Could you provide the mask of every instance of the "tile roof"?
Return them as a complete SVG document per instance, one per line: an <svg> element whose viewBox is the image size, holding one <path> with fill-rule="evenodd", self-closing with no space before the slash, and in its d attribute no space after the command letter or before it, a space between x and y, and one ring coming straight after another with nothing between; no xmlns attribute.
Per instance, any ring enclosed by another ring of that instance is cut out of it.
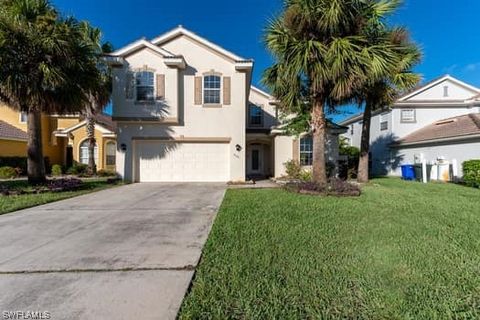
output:
<svg viewBox="0 0 480 320"><path fill-rule="evenodd" d="M13 140L22 140L26 141L28 137L26 132L7 123L1 120L0 121L0 139Z"/></svg>
<svg viewBox="0 0 480 320"><path fill-rule="evenodd" d="M412 133L397 142L400 144L406 144L434 140L458 137L466 136L476 134L480 134L480 113L472 113L470 114L441 120L426 126Z"/></svg>

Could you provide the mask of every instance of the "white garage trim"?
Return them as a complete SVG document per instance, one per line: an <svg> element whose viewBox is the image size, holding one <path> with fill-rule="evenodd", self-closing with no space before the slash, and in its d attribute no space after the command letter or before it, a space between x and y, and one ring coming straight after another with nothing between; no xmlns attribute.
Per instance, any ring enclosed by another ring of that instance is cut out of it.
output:
<svg viewBox="0 0 480 320"><path fill-rule="evenodd" d="M225 182L229 180L230 174L230 138L175 138L170 137L166 138L135 138L132 142L133 161L132 172L133 181L138 182Z"/></svg>

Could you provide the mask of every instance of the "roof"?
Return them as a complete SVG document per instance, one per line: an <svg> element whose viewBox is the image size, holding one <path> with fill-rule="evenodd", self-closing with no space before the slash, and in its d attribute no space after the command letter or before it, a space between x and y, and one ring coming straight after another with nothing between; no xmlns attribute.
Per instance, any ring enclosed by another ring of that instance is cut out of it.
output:
<svg viewBox="0 0 480 320"><path fill-rule="evenodd" d="M126 56L142 48L146 47L160 54L161 56L166 57L173 57L174 55L164 49L157 46L146 40L142 38L130 44L111 53L107 55L110 56L116 57L121 56Z"/></svg>
<svg viewBox="0 0 480 320"><path fill-rule="evenodd" d="M480 113L471 113L471 114L454 117L438 121L422 128L408 135L396 143L397 145L414 144L423 142L424 143L428 142L454 138L462 138L474 135L480 135Z"/></svg>
<svg viewBox="0 0 480 320"><path fill-rule="evenodd" d="M95 129L101 131L103 135L111 136L115 135L116 129L116 123L113 121L111 116L102 113L95 115L95 122L96 124ZM75 125L54 133L58 136L64 136L79 129L86 125L86 121L83 117L83 120Z"/></svg>
<svg viewBox="0 0 480 320"><path fill-rule="evenodd" d="M14 140L27 141L28 137L26 132L7 123L1 120L0 121L0 139L9 140Z"/></svg>

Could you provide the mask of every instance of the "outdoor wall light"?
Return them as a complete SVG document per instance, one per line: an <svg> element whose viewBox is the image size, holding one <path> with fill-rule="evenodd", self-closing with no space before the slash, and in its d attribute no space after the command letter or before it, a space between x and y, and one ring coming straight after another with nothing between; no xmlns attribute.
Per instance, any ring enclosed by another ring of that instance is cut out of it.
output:
<svg viewBox="0 0 480 320"><path fill-rule="evenodd" d="M127 151L127 147L125 143L122 143L120 147L122 151L125 151L123 152Z"/></svg>
<svg viewBox="0 0 480 320"><path fill-rule="evenodd" d="M238 144L236 146L237 153L238 152L242 151L242 147Z"/></svg>

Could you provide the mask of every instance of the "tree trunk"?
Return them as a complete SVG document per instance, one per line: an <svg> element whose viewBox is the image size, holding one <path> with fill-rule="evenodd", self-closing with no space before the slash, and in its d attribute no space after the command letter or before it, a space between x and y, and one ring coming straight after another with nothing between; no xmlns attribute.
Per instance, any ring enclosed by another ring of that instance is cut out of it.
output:
<svg viewBox="0 0 480 320"><path fill-rule="evenodd" d="M325 157L326 123L325 115L322 101L317 101L314 102L312 113L312 123L313 131L312 135L313 141L313 158L312 177L314 182L323 185L327 184L326 161Z"/></svg>
<svg viewBox="0 0 480 320"><path fill-rule="evenodd" d="M45 161L44 163L42 140L41 117L41 112L29 110L28 115L27 133L28 137L27 150L27 164L28 182L31 184L40 184L46 182Z"/></svg>
<svg viewBox="0 0 480 320"><path fill-rule="evenodd" d="M363 122L361 140L361 147L358 168L358 172L357 181L361 183L367 183L369 180L369 162L370 140L370 134L371 118L372 108L370 103L366 103L366 105L363 117Z"/></svg>
<svg viewBox="0 0 480 320"><path fill-rule="evenodd" d="M89 175L95 175L97 171L96 169L95 156L95 148L96 144L95 133L95 118L93 112L89 111L87 111L87 117L86 121L87 121L86 127L87 133L87 138L89 142L89 148L88 146L89 153L88 168L87 170Z"/></svg>

